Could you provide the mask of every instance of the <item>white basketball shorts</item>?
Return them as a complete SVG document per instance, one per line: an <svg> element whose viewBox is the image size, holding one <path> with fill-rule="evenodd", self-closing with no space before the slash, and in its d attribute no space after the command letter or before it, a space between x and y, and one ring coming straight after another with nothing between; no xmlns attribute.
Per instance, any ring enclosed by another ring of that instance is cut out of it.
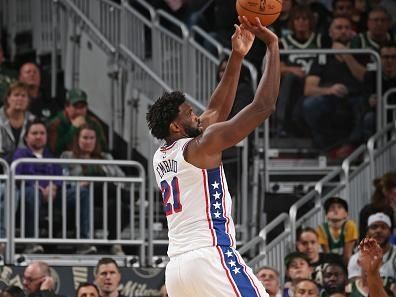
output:
<svg viewBox="0 0 396 297"><path fill-rule="evenodd" d="M256 296L267 297L269 296L262 284L256 277L251 268L247 266L240 255L235 249L228 247L207 247L185 253L171 258L166 268L166 285L169 297L228 297L232 296L243 297L251 297Z"/></svg>

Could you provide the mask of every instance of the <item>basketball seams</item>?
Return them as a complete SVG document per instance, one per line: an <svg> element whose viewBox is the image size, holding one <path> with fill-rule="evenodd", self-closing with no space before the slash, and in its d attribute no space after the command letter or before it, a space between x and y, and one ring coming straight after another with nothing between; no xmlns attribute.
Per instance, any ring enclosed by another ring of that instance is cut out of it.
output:
<svg viewBox="0 0 396 297"><path fill-rule="evenodd" d="M281 6L278 8L280 8L279 11L271 13L261 13L257 11L252 10L245 7L240 4L238 0L237 2L237 5L242 9L255 14L264 16L267 15L276 15L280 14L281 10ZM278 0L274 0L276 1L281 4L282 4L282 2Z"/></svg>

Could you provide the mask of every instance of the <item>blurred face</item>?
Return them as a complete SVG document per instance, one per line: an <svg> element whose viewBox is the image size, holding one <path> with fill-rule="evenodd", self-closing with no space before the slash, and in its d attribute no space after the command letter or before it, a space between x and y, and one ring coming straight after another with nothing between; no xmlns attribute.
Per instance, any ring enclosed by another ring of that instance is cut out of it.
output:
<svg viewBox="0 0 396 297"><path fill-rule="evenodd" d="M347 278L342 268L336 265L328 265L325 270L323 274L323 285L327 293L329 293L329 294L333 292L344 290L346 282L347 282Z"/></svg>
<svg viewBox="0 0 396 297"><path fill-rule="evenodd" d="M96 142L97 141L96 132L93 130L88 129L84 129L80 131L78 142L79 140L79 147L81 151L81 152L90 154L91 153L95 150Z"/></svg>
<svg viewBox="0 0 396 297"><path fill-rule="evenodd" d="M66 114L69 119L74 119L79 116L81 116L85 117L87 114L87 109L88 111L87 104L83 102L79 102L74 104L69 104L66 106L65 107Z"/></svg>
<svg viewBox="0 0 396 297"><path fill-rule="evenodd" d="M181 132L184 136L189 137L195 137L201 134L202 132L202 126L200 126L200 122L199 118L193 111L190 105L184 103L180 105L179 109L179 113L178 117L175 121L179 126L181 128Z"/></svg>
<svg viewBox="0 0 396 297"><path fill-rule="evenodd" d="M380 11L374 11L370 13L369 14L367 24L368 30L371 35L371 37L376 38L384 38L390 28L391 23L389 18L384 12Z"/></svg>
<svg viewBox="0 0 396 297"><path fill-rule="evenodd" d="M296 246L298 251L307 254L311 261L311 262L315 262L319 259L319 255L320 245L317 236L312 232L303 232L300 236L300 238L298 242L297 240Z"/></svg>
<svg viewBox="0 0 396 297"><path fill-rule="evenodd" d="M80 288L77 294L77 297L99 297L97 290L92 286L85 286Z"/></svg>
<svg viewBox="0 0 396 297"><path fill-rule="evenodd" d="M383 71L385 75L392 78L396 76L396 47L385 47L383 48L382 48L380 53L381 55L381 59L383 67ZM396 203L396 189L392 190L395 192L393 195L394 196L393 201Z"/></svg>
<svg viewBox="0 0 396 297"><path fill-rule="evenodd" d="M288 270L287 268L287 273L291 280L296 280L300 279L311 278L312 269L305 259L299 258L294 258L289 265Z"/></svg>
<svg viewBox="0 0 396 297"><path fill-rule="evenodd" d="M367 236L370 237L374 238L382 248L386 246L389 242L391 235L391 231L389 227L384 222L378 221L373 223L368 227Z"/></svg>
<svg viewBox="0 0 396 297"><path fill-rule="evenodd" d="M257 274L258 279L260 280L268 293L272 294L276 294L279 290L280 289L279 284L279 278L275 272L269 269L261 269Z"/></svg>
<svg viewBox="0 0 396 297"><path fill-rule="evenodd" d="M351 28L351 24L349 20L345 18L338 18L334 19L330 26L329 31L329 37L330 35L332 41L335 42L339 42L343 44L348 44L351 39L353 35L352 29Z"/></svg>
<svg viewBox="0 0 396 297"><path fill-rule="evenodd" d="M353 3L350 1L338 1L335 5L334 10L333 12L335 16L344 16L348 17L352 16L353 10Z"/></svg>
<svg viewBox="0 0 396 297"><path fill-rule="evenodd" d="M38 265L30 265L25 269L23 277L23 283L24 289L27 294L30 294L36 292L40 290L41 283L43 282L45 277L40 270Z"/></svg>
<svg viewBox="0 0 396 297"><path fill-rule="evenodd" d="M342 205L338 203L332 203L334 204L330 205L328 212L326 215L329 221L339 222L344 220L346 219L348 214Z"/></svg>
<svg viewBox="0 0 396 297"><path fill-rule="evenodd" d="M13 111L18 111L23 112L27 110L29 102L29 97L27 91L23 89L14 89L10 94L7 99L9 106L8 108Z"/></svg>
<svg viewBox="0 0 396 297"><path fill-rule="evenodd" d="M308 17L304 15L299 15L301 16L297 16L293 21L294 32L310 32L310 21Z"/></svg>
<svg viewBox="0 0 396 297"><path fill-rule="evenodd" d="M282 3L282 8L281 12L283 13L287 13L291 10L292 6L292 0L283 0Z"/></svg>
<svg viewBox="0 0 396 297"><path fill-rule="evenodd" d="M36 65L35 65L31 63L26 63L21 67L19 76L19 80L26 83L26 84L36 86L40 86L41 80L40 72Z"/></svg>
<svg viewBox="0 0 396 297"><path fill-rule="evenodd" d="M107 295L117 291L121 278L121 276L117 268L113 263L108 263L110 264L104 264L100 265L97 272L96 273L96 283L99 288L101 292L101 295Z"/></svg>
<svg viewBox="0 0 396 297"><path fill-rule="evenodd" d="M29 147L33 150L38 150L42 149L46 146L47 140L47 132L45 126L41 124L35 124L31 126L25 138L26 143L28 147Z"/></svg>
<svg viewBox="0 0 396 297"><path fill-rule="evenodd" d="M302 281L297 284L297 285L294 292L294 297L315 297L319 296L318 288L317 287L313 282L309 281Z"/></svg>

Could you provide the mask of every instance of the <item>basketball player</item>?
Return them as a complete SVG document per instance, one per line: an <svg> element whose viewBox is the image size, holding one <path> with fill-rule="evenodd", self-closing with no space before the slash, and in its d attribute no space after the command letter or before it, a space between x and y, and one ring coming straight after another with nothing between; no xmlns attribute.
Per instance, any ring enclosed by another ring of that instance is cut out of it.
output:
<svg viewBox="0 0 396 297"><path fill-rule="evenodd" d="M166 286L170 297L219 297L242 296L268 296L263 286L243 260L236 250L235 230L231 214L231 200L221 163L223 150L240 142L268 117L274 109L278 94L280 75L280 65L278 42L276 35L262 25L257 18L255 24L250 24L246 18L240 18L241 26L237 26L232 38L232 51L223 77L211 98L207 110L200 116L195 115L190 105L185 102L185 96L180 92L166 93L153 104L147 115L148 125L154 137L165 140L164 145L159 148L152 159L157 182L162 192L164 210L167 216L169 241L168 253L170 261L166 269ZM265 61L266 68L260 82L253 101L231 119L225 122L233 104L243 58L250 49L255 35L268 45Z"/></svg>

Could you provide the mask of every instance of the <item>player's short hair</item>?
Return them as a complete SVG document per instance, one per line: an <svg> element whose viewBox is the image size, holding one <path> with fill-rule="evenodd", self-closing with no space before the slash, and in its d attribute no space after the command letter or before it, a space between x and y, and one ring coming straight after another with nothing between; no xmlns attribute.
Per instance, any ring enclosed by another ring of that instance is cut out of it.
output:
<svg viewBox="0 0 396 297"><path fill-rule="evenodd" d="M185 102L186 98L182 92L178 91L171 92L166 92L150 107L148 112L146 116L147 123L152 135L159 139L165 139L170 135L169 131L169 127L172 122L176 119L179 113L179 106Z"/></svg>
<svg viewBox="0 0 396 297"><path fill-rule="evenodd" d="M80 289L88 287L93 287L96 291L99 297L100 295L100 293L98 288L95 284L86 282L85 283L81 283L78 287L76 291L75 297L79 297L78 296Z"/></svg>

